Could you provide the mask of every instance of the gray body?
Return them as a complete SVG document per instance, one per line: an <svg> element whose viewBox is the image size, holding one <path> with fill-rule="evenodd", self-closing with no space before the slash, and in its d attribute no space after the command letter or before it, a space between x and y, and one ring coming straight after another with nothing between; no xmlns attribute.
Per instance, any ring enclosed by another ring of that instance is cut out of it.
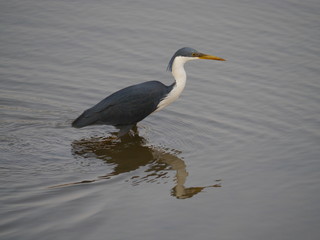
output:
<svg viewBox="0 0 320 240"><path fill-rule="evenodd" d="M158 81L150 81L127 87L114 93L107 97L91 108L83 112L72 124L73 127L80 128L90 125L97 125L101 124L108 125L112 125L120 129L119 135L121 136L125 134L138 122L142 120L156 110L159 103L172 89L173 85L167 86Z"/></svg>

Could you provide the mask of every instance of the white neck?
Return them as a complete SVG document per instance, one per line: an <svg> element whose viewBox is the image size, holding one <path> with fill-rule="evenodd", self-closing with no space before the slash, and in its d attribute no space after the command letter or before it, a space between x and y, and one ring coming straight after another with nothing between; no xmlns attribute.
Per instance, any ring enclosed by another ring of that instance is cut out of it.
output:
<svg viewBox="0 0 320 240"><path fill-rule="evenodd" d="M175 84L171 92L158 104L156 112L157 111L158 111L170 104L174 101L178 99L185 87L186 81L187 76L184 67L184 65L187 61L196 59L198 58L184 57L180 56L175 58L172 67L172 74L175 80Z"/></svg>

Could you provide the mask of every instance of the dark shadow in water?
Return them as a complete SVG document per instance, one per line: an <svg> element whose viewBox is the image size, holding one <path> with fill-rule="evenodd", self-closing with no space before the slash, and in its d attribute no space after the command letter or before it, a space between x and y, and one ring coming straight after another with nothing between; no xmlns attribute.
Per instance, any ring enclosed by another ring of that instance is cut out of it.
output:
<svg viewBox="0 0 320 240"><path fill-rule="evenodd" d="M142 182L158 182L169 177L167 175L170 170L176 170L176 186L171 190L171 195L179 199L190 198L203 190L203 189L211 187L220 187L219 180L213 185L201 187L193 187L187 188L184 186L188 173L186 170L186 166L183 160L177 157L178 151L170 151L167 149L158 148L151 146L146 146L146 140L138 135L128 136L120 140L112 136L107 138L99 137L94 137L87 139L83 139L72 142L72 152L75 157L88 158L97 158L102 160L113 167L113 171L103 176L100 176L95 179L63 184L51 187L51 188L62 187L95 182L105 179L109 179L114 176L133 171L144 166L146 176L133 176L131 180L135 186L136 185Z"/></svg>

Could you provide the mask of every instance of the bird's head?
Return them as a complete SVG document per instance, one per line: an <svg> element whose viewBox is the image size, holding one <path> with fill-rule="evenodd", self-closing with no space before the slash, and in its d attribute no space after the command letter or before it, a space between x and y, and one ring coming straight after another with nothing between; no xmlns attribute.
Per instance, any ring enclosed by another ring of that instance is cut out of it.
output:
<svg viewBox="0 0 320 240"><path fill-rule="evenodd" d="M203 59L212 60L225 61L225 59L218 57L210 55L209 55L199 52L196 50L192 48L186 47L179 49L172 57L168 65L167 69L168 71L172 71L172 67L175 59L178 57L182 58L186 61L197 59Z"/></svg>

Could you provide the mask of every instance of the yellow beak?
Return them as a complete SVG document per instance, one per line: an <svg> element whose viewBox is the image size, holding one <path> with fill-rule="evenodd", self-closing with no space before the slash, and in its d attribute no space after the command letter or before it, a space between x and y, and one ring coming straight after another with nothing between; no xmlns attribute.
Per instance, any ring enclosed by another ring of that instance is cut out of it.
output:
<svg viewBox="0 0 320 240"><path fill-rule="evenodd" d="M225 59L215 56L203 54L200 54L199 57L199 59L216 60L221 61L227 61Z"/></svg>

